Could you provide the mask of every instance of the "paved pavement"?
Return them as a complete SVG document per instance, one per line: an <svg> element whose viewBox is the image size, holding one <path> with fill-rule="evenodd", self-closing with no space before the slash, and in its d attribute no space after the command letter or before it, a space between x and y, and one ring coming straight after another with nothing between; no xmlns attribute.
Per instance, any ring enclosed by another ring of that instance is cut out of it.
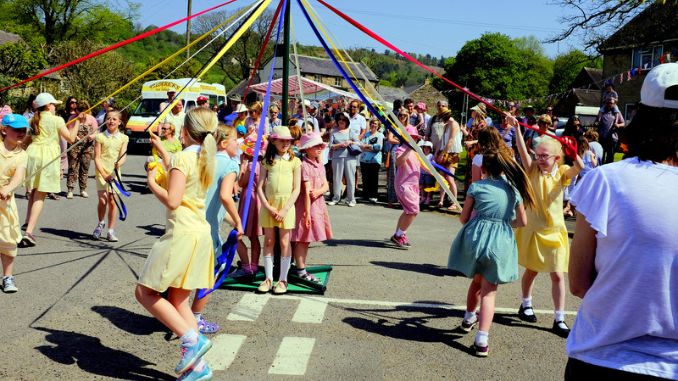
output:
<svg viewBox="0 0 678 381"><path fill-rule="evenodd" d="M400 211L363 203L354 208L343 206L329 207L336 240L311 246L308 263L334 265L326 295L288 295L280 297L238 291L220 290L214 293L205 316L220 323L224 329L212 338L215 344L207 356L218 380L288 379L371 380L467 379L482 380L530 379L561 380L565 363L565 341L550 332L551 320L550 284L546 275L537 278L534 300L540 323L530 324L519 321L516 314L520 294L518 282L498 288L497 312L490 336L491 350L489 359L478 359L467 353L474 334L462 335L455 330L463 315L468 279L453 276L446 268L449 246L460 226L458 217L436 212L422 212L408 233L414 247L407 251L394 249L387 242ZM125 166L123 179L134 193L127 203L130 217L116 229L121 242L94 241L89 237L96 223L96 202L93 177L89 181L92 197L47 201L37 234L38 246L20 250L15 269L19 293L0 295L0 318L4 360L0 366L0 378L13 380L90 379L163 380L177 377L172 373L179 355L177 340L136 302L133 296L134 282L154 241L163 231L165 211L152 195L144 193L143 156L132 156ZM578 300L568 296L568 310L576 311ZM22 215L26 202L23 198L17 200Z"/></svg>

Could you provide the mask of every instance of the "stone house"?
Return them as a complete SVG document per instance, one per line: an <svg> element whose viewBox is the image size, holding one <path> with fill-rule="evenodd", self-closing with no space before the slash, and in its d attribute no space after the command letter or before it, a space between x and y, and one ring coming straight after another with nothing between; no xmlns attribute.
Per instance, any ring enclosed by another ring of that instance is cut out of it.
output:
<svg viewBox="0 0 678 381"><path fill-rule="evenodd" d="M649 70L663 62L676 62L678 58L678 28L676 28L676 15L678 15L678 2L671 1L663 3L658 1L650 5L602 43L598 48L599 52L603 55L603 78L615 77L613 80L615 89L619 95L618 105L627 121L632 118L640 98L640 90L645 76ZM615 76L628 72L634 68L640 74L628 82L625 75L624 82L619 83Z"/></svg>

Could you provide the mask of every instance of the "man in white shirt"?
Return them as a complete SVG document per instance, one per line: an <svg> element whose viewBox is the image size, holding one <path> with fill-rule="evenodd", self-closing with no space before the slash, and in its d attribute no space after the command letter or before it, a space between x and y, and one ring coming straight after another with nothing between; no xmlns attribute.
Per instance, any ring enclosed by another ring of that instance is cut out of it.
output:
<svg viewBox="0 0 678 381"><path fill-rule="evenodd" d="M359 113L360 109L360 103L356 100L352 100L349 106L350 113L349 116L350 121L349 130L360 136L358 137L361 141L367 130L367 123L365 118Z"/></svg>
<svg viewBox="0 0 678 381"><path fill-rule="evenodd" d="M183 126L185 117L185 113L183 110L183 102L179 101L172 109L170 113L167 115L163 121L163 127L168 129L171 122L175 130L175 138L179 139L181 130Z"/></svg>

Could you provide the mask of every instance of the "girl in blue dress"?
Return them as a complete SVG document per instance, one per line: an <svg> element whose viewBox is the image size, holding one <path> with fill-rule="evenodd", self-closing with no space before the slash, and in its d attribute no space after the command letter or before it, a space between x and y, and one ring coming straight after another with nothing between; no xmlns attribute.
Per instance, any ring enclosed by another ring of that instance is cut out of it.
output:
<svg viewBox="0 0 678 381"><path fill-rule="evenodd" d="M460 220L464 225L453 242L450 251L448 267L472 279L468 290L466 312L460 328L465 332L469 332L479 323L479 329L472 348L477 356L484 357L488 355L488 336L494 313L497 285L512 282L518 279L518 256L516 242L512 228L523 226L527 223L524 205L530 206L534 205L534 195L526 174L515 160L502 149L497 152L484 152L482 168L483 178L479 181L473 182L468 190ZM480 312L478 317L475 311L480 303Z"/></svg>

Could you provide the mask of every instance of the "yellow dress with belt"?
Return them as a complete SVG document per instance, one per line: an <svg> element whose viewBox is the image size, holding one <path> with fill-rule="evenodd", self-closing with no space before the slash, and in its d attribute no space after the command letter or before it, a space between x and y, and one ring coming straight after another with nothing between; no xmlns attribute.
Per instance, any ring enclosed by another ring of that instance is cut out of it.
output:
<svg viewBox="0 0 678 381"><path fill-rule="evenodd" d="M17 253L17 245L22 237L20 226L18 211L13 192L8 200L0 200L0 253L14 257ZM19 148L12 151L7 151L2 143L0 143L0 188L9 184L17 169L22 168L26 168L27 164L28 156L23 149Z"/></svg>
<svg viewBox="0 0 678 381"><path fill-rule="evenodd" d="M537 272L567 272L569 261L569 247L568 234L563 215L563 189L570 184L570 180L565 176L565 172L570 168L566 165L556 166L551 173L543 173L534 162L528 172L528 176L535 193L537 206L533 208L527 208L527 226L516 229L515 236L518 248L519 264L527 269Z"/></svg>
<svg viewBox="0 0 678 381"><path fill-rule="evenodd" d="M119 131L112 134L107 131L97 134L95 139L100 145L100 161L107 174L112 174L115 167L115 163L120 156L122 147L128 143L129 137ZM107 191L108 189L107 183L102 174L97 171L96 173L97 185L97 191ZM119 191L114 188L115 193Z"/></svg>
<svg viewBox="0 0 678 381"><path fill-rule="evenodd" d="M186 177L185 191L180 206L175 210L167 212L166 232L153 246L137 282L160 293L171 287L189 290L212 287L214 283L214 255L210 227L205 217L205 203L206 191L201 188L199 175L197 146L191 146L171 156L171 171L176 170L181 171Z"/></svg>
<svg viewBox="0 0 678 381"><path fill-rule="evenodd" d="M291 160L286 159L287 153L284 157L276 156L272 165L264 163L267 173L267 177L264 190L267 202L274 208L279 210L286 204L292 193L294 181L294 171L301 167L301 162L296 156ZM294 203L292 205L282 222L276 221L268 210L262 207L260 211L259 222L262 228L271 228L276 227L284 229L294 229L296 220Z"/></svg>
<svg viewBox="0 0 678 381"><path fill-rule="evenodd" d="M40 114L40 121L39 125L40 133L36 135L32 129L29 131L31 135L32 141L26 150L28 156L25 185L29 190L36 189L41 192L50 193L58 193L61 191L60 182L61 177L60 160L61 154L59 130L66 125L63 119L47 111L42 111Z"/></svg>

